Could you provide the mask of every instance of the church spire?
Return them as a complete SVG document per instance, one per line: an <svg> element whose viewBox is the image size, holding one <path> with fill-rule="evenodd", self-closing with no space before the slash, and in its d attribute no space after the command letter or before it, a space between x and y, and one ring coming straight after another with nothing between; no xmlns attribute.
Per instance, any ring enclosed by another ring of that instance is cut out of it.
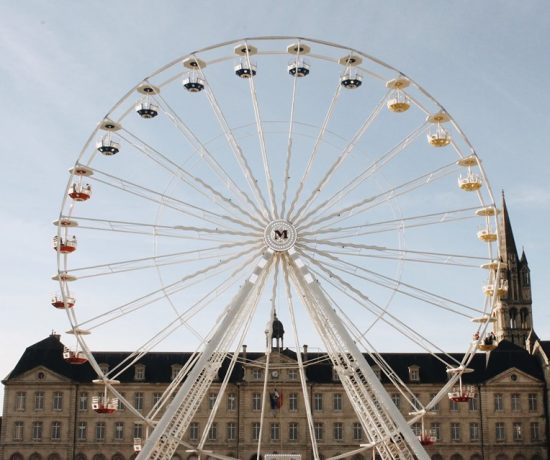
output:
<svg viewBox="0 0 550 460"><path fill-rule="evenodd" d="M504 191L502 191L502 216L499 224L501 228L500 229L501 236L500 243L500 255L504 263L515 265L518 259L518 254L511 224L505 198Z"/></svg>

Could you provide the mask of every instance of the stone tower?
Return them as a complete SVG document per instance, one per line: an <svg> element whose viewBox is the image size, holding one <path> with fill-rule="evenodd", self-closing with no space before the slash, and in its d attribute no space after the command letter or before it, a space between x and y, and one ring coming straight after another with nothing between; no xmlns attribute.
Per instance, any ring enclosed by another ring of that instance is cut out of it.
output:
<svg viewBox="0 0 550 460"><path fill-rule="evenodd" d="M502 197L502 210L499 221L501 238L499 250L502 266L500 273L501 284L505 289L497 302L496 315L496 320L494 331L498 341L506 340L524 348L527 348L526 341L533 328L530 271L524 250L519 258L504 195Z"/></svg>

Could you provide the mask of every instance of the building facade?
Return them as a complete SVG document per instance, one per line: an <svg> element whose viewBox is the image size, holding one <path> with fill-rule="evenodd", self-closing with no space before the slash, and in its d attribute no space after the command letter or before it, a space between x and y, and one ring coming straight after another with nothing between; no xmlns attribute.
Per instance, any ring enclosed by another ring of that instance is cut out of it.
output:
<svg viewBox="0 0 550 460"><path fill-rule="evenodd" d="M506 206L504 201L502 215L501 276L506 285L496 309L495 333L499 343L494 351L476 354L470 366L474 371L464 375L464 383L475 387L475 397L461 404L445 398L412 429L419 435L429 431L435 442L425 448L433 460L549 460L548 410L550 374L550 342L541 341L533 331L529 269L525 253L518 257ZM147 428L137 415L151 410L191 355L187 353L149 353L120 377L120 393L139 414L121 404L111 414L97 414L91 401L103 390L92 382L96 375L88 364L70 365L62 358L64 347L59 336L53 334L27 348L12 371L3 381L5 393L0 441L0 460L126 460L136 457L135 440L146 438ZM260 454L300 454L303 460L314 458L310 436L316 437L321 458L328 458L357 449L366 439L343 389L326 355L303 350L299 355L283 346L284 327L278 321L273 330L274 348L270 358L267 395L264 390L266 355L242 349L222 397L218 398L227 369L224 365L186 433L184 441L228 456L245 460L255 459L261 439ZM422 403L431 400L447 380L445 367L433 355L416 353L389 353L382 356ZM99 352L94 354L98 363L107 368L123 360L125 353ZM397 406L405 414L410 410L402 394L394 393L380 370L373 366ZM173 459L195 460L198 455L182 446ZM303 392L298 370L298 357L305 363L307 392ZM366 460L374 454L366 450L349 455L355 460ZM313 426L308 425L307 408L312 412ZM208 418L213 411L217 413L211 425Z"/></svg>

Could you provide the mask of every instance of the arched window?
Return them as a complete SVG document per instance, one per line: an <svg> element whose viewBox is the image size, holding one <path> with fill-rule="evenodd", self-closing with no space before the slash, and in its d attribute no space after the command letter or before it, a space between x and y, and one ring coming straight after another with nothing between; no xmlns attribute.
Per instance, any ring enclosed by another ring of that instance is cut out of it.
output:
<svg viewBox="0 0 550 460"><path fill-rule="evenodd" d="M29 458L29 460L42 460L42 456L39 454L35 452L36 453L31 454Z"/></svg>
<svg viewBox="0 0 550 460"><path fill-rule="evenodd" d="M100 454L96 454L93 456L93 460L107 460L105 456L106 455Z"/></svg>
<svg viewBox="0 0 550 460"><path fill-rule="evenodd" d="M482 460L482 458L480 454L473 454L470 458L470 460Z"/></svg>
<svg viewBox="0 0 550 460"><path fill-rule="evenodd" d="M439 454L434 454L433 456L432 454L431 460L443 460L443 457Z"/></svg>
<svg viewBox="0 0 550 460"><path fill-rule="evenodd" d="M510 328L515 329L517 326L517 309L513 308L509 310L509 320L510 318L509 326Z"/></svg>
<svg viewBox="0 0 550 460"><path fill-rule="evenodd" d="M457 453L453 454L450 458L450 460L463 460L463 458L460 454Z"/></svg>
<svg viewBox="0 0 550 460"><path fill-rule="evenodd" d="M75 460L87 460L87 458L84 454L80 453L75 457Z"/></svg>
<svg viewBox="0 0 550 460"><path fill-rule="evenodd" d="M121 454L120 453L116 453L115 456L114 454L111 460L124 460L124 456Z"/></svg>
<svg viewBox="0 0 550 460"><path fill-rule="evenodd" d="M48 456L48 460L61 460L60 456L56 453L53 453Z"/></svg>
<svg viewBox="0 0 550 460"><path fill-rule="evenodd" d="M24 460L23 456L22 455L18 453L14 453L8 458L11 460Z"/></svg>
<svg viewBox="0 0 550 460"><path fill-rule="evenodd" d="M508 456L504 454L499 454L497 455L495 460L508 460Z"/></svg>
<svg viewBox="0 0 550 460"><path fill-rule="evenodd" d="M528 328L528 321L529 313L527 308L523 308L520 312L520 318L521 328Z"/></svg>
<svg viewBox="0 0 550 460"><path fill-rule="evenodd" d="M525 456L521 454L517 454L512 458L515 460L527 460Z"/></svg>

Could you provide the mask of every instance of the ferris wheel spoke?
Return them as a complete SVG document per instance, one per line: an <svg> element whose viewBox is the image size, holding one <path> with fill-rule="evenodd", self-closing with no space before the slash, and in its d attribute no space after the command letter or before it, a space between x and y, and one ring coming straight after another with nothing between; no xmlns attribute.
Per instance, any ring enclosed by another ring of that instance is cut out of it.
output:
<svg viewBox="0 0 550 460"><path fill-rule="evenodd" d="M225 225L227 221L247 228L258 229L251 224L227 215L222 215L170 196L164 193L159 192L98 170L94 168L94 176L91 176L94 180L127 193L170 208L188 215L224 228L228 230L233 230Z"/></svg>
<svg viewBox="0 0 550 460"><path fill-rule="evenodd" d="M298 187L290 205L287 218L288 221L294 214L294 210L301 195L304 186L309 176L326 131L329 123L333 116L334 112L341 90L341 85L339 81L330 103L322 125L318 134L303 175L298 183Z"/></svg>
<svg viewBox="0 0 550 460"><path fill-rule="evenodd" d="M297 226L301 221L300 217L310 206L329 182L345 161L352 152L359 141L367 131L373 122L378 116L384 105L389 93L386 93L367 117L359 129L355 133L350 141L331 165L330 165L325 174L316 186L314 187L312 192L296 212L295 215L290 217L291 221L297 220L296 221ZM304 218L308 218L307 214Z"/></svg>
<svg viewBox="0 0 550 460"><path fill-rule="evenodd" d="M323 211L325 213L335 205L340 202L350 193L371 177L374 173L378 172L386 165L409 146L418 136L424 132L427 123L425 122L402 139L393 147L384 153L369 165L342 188L337 191L328 199L318 205L303 216L299 216L296 225L298 225L310 218L319 214Z"/></svg>
<svg viewBox="0 0 550 460"><path fill-rule="evenodd" d="M312 269L311 271L345 295L354 301L374 316L377 321L382 321L397 332L402 336L410 340L430 354L439 353L447 356L447 353L425 337L418 333L386 309L378 305L360 290L354 287L336 274L322 265L316 265L321 270ZM453 361L459 364L457 360L449 356ZM323 293L327 291L321 286Z"/></svg>
<svg viewBox="0 0 550 460"><path fill-rule="evenodd" d="M123 131L127 136L121 133L119 137L142 153L148 158L176 176L191 188L216 203L227 211L231 212L235 210L247 217L253 222L260 223L257 218L241 207L230 198L226 196L202 178L191 174L175 162L171 160L133 133L125 129ZM206 155L202 149L198 154L198 158L204 158ZM228 190L233 191L228 183Z"/></svg>
<svg viewBox="0 0 550 460"><path fill-rule="evenodd" d="M94 317L86 320L74 326L80 328L86 327L89 331L118 318L131 314L160 300L165 297L180 291L190 286L204 281L211 277L216 276L220 273L229 269L225 266L236 261L242 257L252 254L252 256L247 258L237 270L241 270L254 259L258 257L258 251L263 248L263 244L250 248L206 267L198 270L174 282L152 291Z"/></svg>
<svg viewBox="0 0 550 460"><path fill-rule="evenodd" d="M295 110L297 89L298 74L296 71L292 79L292 91L290 109L287 143L287 148L284 172L284 182L281 203L281 209L280 216L285 217L286 207L288 196L288 189L290 177L290 168L292 156L293 140L293 134ZM295 60L298 60L300 53L299 49Z"/></svg>
<svg viewBox="0 0 550 460"><path fill-rule="evenodd" d="M405 256L410 254L430 258L428 261L444 263L446 261L458 260L486 262L488 257L450 253L445 253L430 251L426 251L398 248L393 248L382 246L370 245L333 240L320 240L302 239L300 242L314 245L323 245L343 249L349 249L348 252L342 252L342 254L353 255L362 255L363 251L387 252L395 255L399 261ZM313 251L318 250L310 246L309 249Z"/></svg>
<svg viewBox="0 0 550 460"><path fill-rule="evenodd" d="M258 137L265 178L271 207L271 219L278 219L278 210L276 206L273 181L269 164L266 145L260 112L258 103L258 99L255 86L255 81L254 72L251 72L250 77L248 78L250 94L252 102ZM250 70L252 68L250 57L249 47L245 46L246 52L246 60Z"/></svg>
<svg viewBox="0 0 550 460"><path fill-rule="evenodd" d="M205 93L216 118L235 157L243 175L248 184L250 189L255 197L257 203L260 209L260 214L267 220L269 217L268 206L262 193L256 181L247 159L244 155L240 146L227 122L225 117L209 84L205 84ZM199 71L203 79L206 81L203 71L199 67Z"/></svg>
<svg viewBox="0 0 550 460"><path fill-rule="evenodd" d="M201 160L203 160L210 170L214 172L220 179L223 184L229 189L240 199L243 204L247 204L254 212L256 216L263 215L261 211L245 192L237 185L231 176L219 162L215 158L206 147L196 136L190 128L185 123L177 113L162 96L158 95L156 97L165 114L174 125L183 135Z"/></svg>
<svg viewBox="0 0 550 460"><path fill-rule="evenodd" d="M298 230L300 230L306 226L311 228L320 224L325 223L329 225L342 221L371 209L381 204L413 191L419 188L430 184L448 175L454 171L455 163L447 165L396 186L377 195L370 196L334 212L306 223L302 223Z"/></svg>
<svg viewBox="0 0 550 460"><path fill-rule="evenodd" d="M77 275L79 280L94 277L122 273L139 270L149 269L171 265L179 265L212 259L221 259L235 254L238 249L253 245L257 246L257 240L252 240L248 242L234 243L228 246L223 244L213 248L179 252L135 259L131 259L90 266L73 268L68 271L69 274Z"/></svg>
<svg viewBox="0 0 550 460"><path fill-rule="evenodd" d="M324 257L336 263L323 262L323 266L329 267L334 270L338 270L343 273L377 285L398 293L414 298L423 302L464 317L471 319L473 314L478 316L483 314L483 311L423 289L404 282L367 269L362 266L348 262L329 253L317 250L315 253ZM359 274L358 272L368 273L369 277ZM306 255L309 259L314 260L312 257ZM334 264L337 263L347 268ZM317 264L321 262L314 262Z"/></svg>
<svg viewBox="0 0 550 460"><path fill-rule="evenodd" d="M381 221L366 221L365 223L356 225L339 227L323 227L315 231L311 231L305 230L300 232L300 236L326 235L327 234L342 238L355 237L373 233L388 231L392 231L426 225L449 222L478 217L472 214L477 208L471 207L434 213L403 217ZM361 229L369 230L362 233Z"/></svg>
<svg viewBox="0 0 550 460"><path fill-rule="evenodd" d="M295 349L298 351L302 349L302 345L299 339L299 335L296 318L296 311L294 305L291 286L289 278L288 265L288 261L286 256L284 256L283 269L285 289L295 343ZM309 398L304 398L304 401L308 431L313 450L314 458L319 458L318 447L317 441L315 435L313 416ZM304 395L308 394L306 375L305 368L301 353L297 352L296 354L300 379L301 388Z"/></svg>

